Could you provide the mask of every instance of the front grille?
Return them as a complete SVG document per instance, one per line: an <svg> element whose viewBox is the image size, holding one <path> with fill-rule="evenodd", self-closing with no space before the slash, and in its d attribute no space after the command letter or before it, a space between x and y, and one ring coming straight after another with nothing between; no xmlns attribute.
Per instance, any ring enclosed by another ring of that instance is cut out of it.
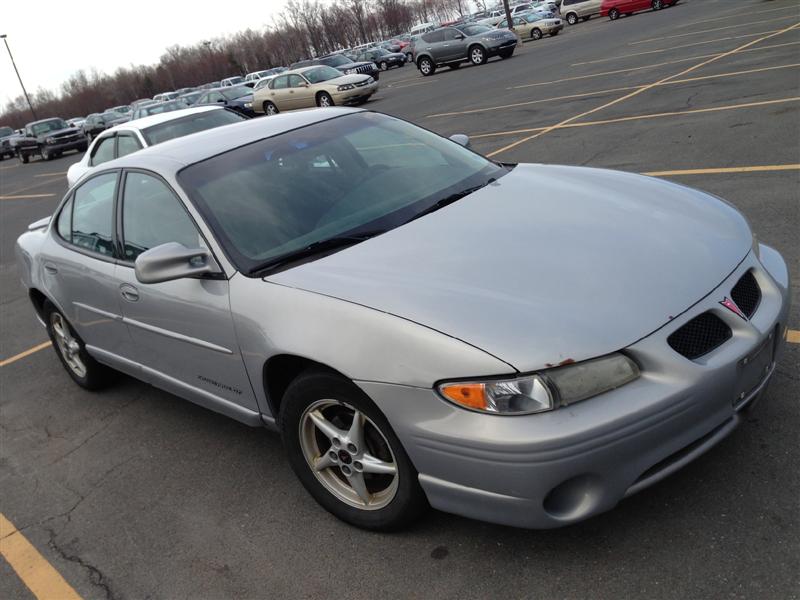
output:
<svg viewBox="0 0 800 600"><path fill-rule="evenodd" d="M689 359L695 359L710 352L728 340L732 334L731 329L719 318L712 313L705 312L691 320L673 333L667 339L668 344L678 353Z"/></svg>
<svg viewBox="0 0 800 600"><path fill-rule="evenodd" d="M760 288L752 272L748 271L738 281L731 291L731 298L743 313L749 318L754 314L761 300L761 293Z"/></svg>

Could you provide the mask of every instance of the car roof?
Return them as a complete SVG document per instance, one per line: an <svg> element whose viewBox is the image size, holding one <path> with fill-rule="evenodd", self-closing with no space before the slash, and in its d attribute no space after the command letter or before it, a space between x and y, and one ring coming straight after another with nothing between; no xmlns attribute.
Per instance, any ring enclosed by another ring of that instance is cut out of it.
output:
<svg viewBox="0 0 800 600"><path fill-rule="evenodd" d="M133 129L140 130L169 121L184 117L191 114L206 112L213 110L226 110L222 107L216 106L201 106L197 107L192 107L145 116L113 127L106 131L128 130Z"/></svg>
<svg viewBox="0 0 800 600"><path fill-rule="evenodd" d="M104 164L107 168L138 168L152 169L164 174L173 174L184 167L247 144L313 124L348 114L364 112L361 108L332 107L332 108L297 111L221 126L163 142ZM188 111L173 111L172 115L178 114L185 115ZM208 107L212 109L223 110L217 107Z"/></svg>

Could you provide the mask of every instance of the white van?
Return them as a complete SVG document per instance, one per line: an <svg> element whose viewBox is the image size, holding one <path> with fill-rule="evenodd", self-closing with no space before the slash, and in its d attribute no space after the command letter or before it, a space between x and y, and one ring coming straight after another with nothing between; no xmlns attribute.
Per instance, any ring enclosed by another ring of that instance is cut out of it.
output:
<svg viewBox="0 0 800 600"><path fill-rule="evenodd" d="M436 29L436 24L429 22L428 23L424 23L416 26L412 28L409 32L410 35L420 35Z"/></svg>

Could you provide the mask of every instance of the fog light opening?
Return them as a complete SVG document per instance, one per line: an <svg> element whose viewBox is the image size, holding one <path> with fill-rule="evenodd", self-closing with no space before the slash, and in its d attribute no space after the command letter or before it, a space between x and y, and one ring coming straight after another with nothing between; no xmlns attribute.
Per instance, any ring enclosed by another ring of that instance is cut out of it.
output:
<svg viewBox="0 0 800 600"><path fill-rule="evenodd" d="M601 497L601 481L597 476L587 474L572 478L556 486L548 493L543 502L543 508L551 516L559 520L571 521L585 517L598 505Z"/></svg>

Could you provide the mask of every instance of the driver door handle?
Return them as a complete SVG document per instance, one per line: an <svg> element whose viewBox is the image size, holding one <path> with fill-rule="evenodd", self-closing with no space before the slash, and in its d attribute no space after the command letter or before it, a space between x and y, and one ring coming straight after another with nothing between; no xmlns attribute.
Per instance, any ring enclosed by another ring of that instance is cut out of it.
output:
<svg viewBox="0 0 800 600"><path fill-rule="evenodd" d="M133 286L129 284L121 284L120 287L120 293L124 299L131 302L135 302L139 300L139 294L137 289Z"/></svg>
<svg viewBox="0 0 800 600"><path fill-rule="evenodd" d="M58 273L58 269L53 264L47 263L44 265L45 271L49 274L54 274Z"/></svg>

